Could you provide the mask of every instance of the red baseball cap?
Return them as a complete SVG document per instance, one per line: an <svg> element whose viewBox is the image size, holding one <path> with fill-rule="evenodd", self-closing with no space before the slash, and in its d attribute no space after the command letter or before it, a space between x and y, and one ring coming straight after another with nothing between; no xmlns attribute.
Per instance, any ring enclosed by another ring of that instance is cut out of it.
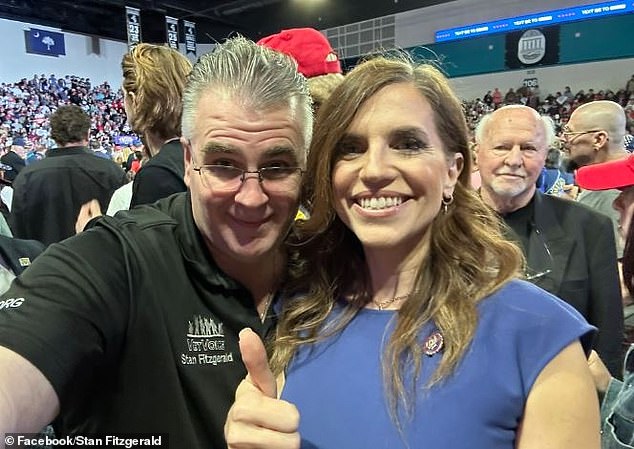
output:
<svg viewBox="0 0 634 449"><path fill-rule="evenodd" d="M577 171L575 178L576 183L582 188L590 190L623 189L634 185L634 154L624 159L580 167Z"/></svg>
<svg viewBox="0 0 634 449"><path fill-rule="evenodd" d="M342 73L340 60L327 39L322 33L312 28L292 28L260 39L257 44L282 52L292 57L297 61L298 67L298 71L308 78L333 73Z"/></svg>

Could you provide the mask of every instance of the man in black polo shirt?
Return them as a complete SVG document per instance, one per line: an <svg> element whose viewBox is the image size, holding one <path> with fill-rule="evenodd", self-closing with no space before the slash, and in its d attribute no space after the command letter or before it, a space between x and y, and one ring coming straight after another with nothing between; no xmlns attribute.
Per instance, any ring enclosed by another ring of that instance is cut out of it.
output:
<svg viewBox="0 0 634 449"><path fill-rule="evenodd" d="M10 306L0 310L0 433L36 431L55 418L56 436L141 433L169 435L169 448L188 449L226 447L222 429L237 386L246 373L238 350L238 331L248 326L263 336L272 323L268 311L285 273L286 253L282 243L298 207L300 182L312 130L311 102L306 83L289 57L237 36L218 46L195 65L185 92L182 125L187 192L175 194L154 204L91 221L86 231L47 250L0 300L10 301Z"/></svg>
<svg viewBox="0 0 634 449"><path fill-rule="evenodd" d="M40 241L47 245L60 241L75 234L75 221L82 205L92 199L96 199L103 208L107 206L114 191L126 182L125 172L112 161L98 157L88 147L91 122L90 117L79 106L71 105L58 108L51 116L51 136L59 147L47 151L46 158L29 165L20 172L13 183L14 192L12 201L11 226L14 236L23 239L31 239Z"/></svg>

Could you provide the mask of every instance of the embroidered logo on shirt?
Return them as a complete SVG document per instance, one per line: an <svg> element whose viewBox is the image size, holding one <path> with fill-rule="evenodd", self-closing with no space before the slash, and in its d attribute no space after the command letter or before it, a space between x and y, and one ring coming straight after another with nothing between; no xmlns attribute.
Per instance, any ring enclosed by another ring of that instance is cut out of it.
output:
<svg viewBox="0 0 634 449"><path fill-rule="evenodd" d="M11 308L15 308L19 307L24 303L25 299L22 297L18 298L9 298L0 302L0 310L5 309Z"/></svg>
<svg viewBox="0 0 634 449"><path fill-rule="evenodd" d="M187 353L181 353L181 363L184 365L216 365L225 363L229 363L234 361L233 353L225 351L225 336L223 323L217 322L212 317L204 317L200 315L195 315L192 320L188 321L188 331L186 335L187 349Z"/></svg>
<svg viewBox="0 0 634 449"><path fill-rule="evenodd" d="M26 257L23 257L18 259L20 266L25 267L29 266L31 263L30 258Z"/></svg>

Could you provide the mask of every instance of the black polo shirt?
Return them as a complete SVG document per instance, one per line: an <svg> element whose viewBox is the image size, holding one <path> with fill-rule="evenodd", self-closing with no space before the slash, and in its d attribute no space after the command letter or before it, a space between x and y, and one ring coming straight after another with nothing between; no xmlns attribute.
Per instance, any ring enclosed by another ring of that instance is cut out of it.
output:
<svg viewBox="0 0 634 449"><path fill-rule="evenodd" d="M211 258L193 221L188 193L174 195L158 203L93 221L90 229L75 237L49 247L0 299L25 298L19 306L0 310L0 343L25 357L48 378L61 400L61 413L55 424L58 435L98 433L168 433L170 448L224 448L223 427L227 412L234 399L235 389L246 373L238 350L238 331L248 326L263 335L271 325L270 319L263 325L260 321L251 295L244 287L220 271Z"/></svg>

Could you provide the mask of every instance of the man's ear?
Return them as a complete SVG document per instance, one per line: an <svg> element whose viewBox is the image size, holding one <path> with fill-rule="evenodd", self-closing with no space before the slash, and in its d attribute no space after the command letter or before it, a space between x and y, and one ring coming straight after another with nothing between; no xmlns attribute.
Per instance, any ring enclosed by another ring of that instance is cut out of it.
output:
<svg viewBox="0 0 634 449"><path fill-rule="evenodd" d="M184 137L180 137L180 142L183 148L184 156L184 179L183 177L185 183L188 188L190 187L191 177L190 173L191 173L193 166L193 161L192 154L193 150L190 140Z"/></svg>
<svg viewBox="0 0 634 449"><path fill-rule="evenodd" d="M595 132L594 141L595 147L597 150L607 146L609 141L609 135L605 130L601 130L596 133Z"/></svg>

